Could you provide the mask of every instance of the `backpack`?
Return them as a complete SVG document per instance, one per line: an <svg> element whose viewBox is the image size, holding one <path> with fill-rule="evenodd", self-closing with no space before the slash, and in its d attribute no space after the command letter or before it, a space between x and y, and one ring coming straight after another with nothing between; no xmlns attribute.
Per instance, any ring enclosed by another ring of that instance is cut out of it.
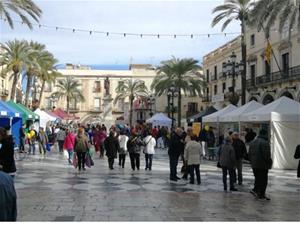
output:
<svg viewBox="0 0 300 225"><path fill-rule="evenodd" d="M87 148L86 142L84 138L78 138L76 137L75 141L75 145L74 150L80 152L84 152Z"/></svg>

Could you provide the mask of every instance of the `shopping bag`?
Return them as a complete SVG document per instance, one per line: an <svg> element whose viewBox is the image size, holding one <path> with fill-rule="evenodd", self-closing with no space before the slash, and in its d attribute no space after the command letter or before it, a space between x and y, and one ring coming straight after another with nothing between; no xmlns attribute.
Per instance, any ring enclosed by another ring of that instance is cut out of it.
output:
<svg viewBox="0 0 300 225"><path fill-rule="evenodd" d="M78 165L78 159L76 154L74 154L73 159L73 165L76 169Z"/></svg>
<svg viewBox="0 0 300 225"><path fill-rule="evenodd" d="M46 144L46 149L47 151L51 151L51 147L49 143Z"/></svg>
<svg viewBox="0 0 300 225"><path fill-rule="evenodd" d="M64 159L69 159L69 154L67 150L64 150L63 153Z"/></svg>
<svg viewBox="0 0 300 225"><path fill-rule="evenodd" d="M91 166L91 158L89 153L87 152L86 156L85 157L85 165L90 168Z"/></svg>

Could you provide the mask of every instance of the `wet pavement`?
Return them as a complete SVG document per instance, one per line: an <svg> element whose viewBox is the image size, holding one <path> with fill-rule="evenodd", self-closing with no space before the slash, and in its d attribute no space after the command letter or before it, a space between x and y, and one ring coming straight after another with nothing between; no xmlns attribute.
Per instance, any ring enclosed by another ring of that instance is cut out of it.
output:
<svg viewBox="0 0 300 225"><path fill-rule="evenodd" d="M152 171L144 171L144 154L141 155L141 171L131 171L129 159L127 155L125 169L119 168L116 161L114 170L108 170L107 160L94 155L95 166L79 173L74 167L69 165L62 155L53 150L45 156L41 155L22 155L17 157L17 165L18 171L15 182L18 198L18 221L300 221L300 179L296 179L296 170L271 170L269 174L269 183L267 191L272 201L259 201L248 192L253 186L253 177L252 172L248 165L244 165L244 181L243 186L236 186L240 191L232 193L223 191L221 170L216 167L216 162L204 160L201 164L201 185L191 185L186 179L175 182L169 182L169 164L166 150L157 149L157 153L154 157ZM179 172L182 164L177 167Z"/></svg>

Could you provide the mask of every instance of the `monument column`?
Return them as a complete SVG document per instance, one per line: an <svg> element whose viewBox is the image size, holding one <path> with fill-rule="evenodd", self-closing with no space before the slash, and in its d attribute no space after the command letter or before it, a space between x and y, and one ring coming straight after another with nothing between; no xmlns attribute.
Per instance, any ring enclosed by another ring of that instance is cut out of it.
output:
<svg viewBox="0 0 300 225"><path fill-rule="evenodd" d="M115 122L112 115L112 104L113 98L111 97L110 90L110 82L108 77L107 76L104 82L105 95L103 98L103 122L108 129L112 126Z"/></svg>

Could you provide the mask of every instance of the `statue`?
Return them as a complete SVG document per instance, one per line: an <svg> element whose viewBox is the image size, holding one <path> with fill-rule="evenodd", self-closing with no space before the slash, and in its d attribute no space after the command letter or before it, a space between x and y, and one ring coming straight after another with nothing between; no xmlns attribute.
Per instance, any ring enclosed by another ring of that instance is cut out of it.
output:
<svg viewBox="0 0 300 225"><path fill-rule="evenodd" d="M110 94L110 89L109 91L110 87L110 82L108 77L107 76L104 82L105 96L111 95Z"/></svg>

